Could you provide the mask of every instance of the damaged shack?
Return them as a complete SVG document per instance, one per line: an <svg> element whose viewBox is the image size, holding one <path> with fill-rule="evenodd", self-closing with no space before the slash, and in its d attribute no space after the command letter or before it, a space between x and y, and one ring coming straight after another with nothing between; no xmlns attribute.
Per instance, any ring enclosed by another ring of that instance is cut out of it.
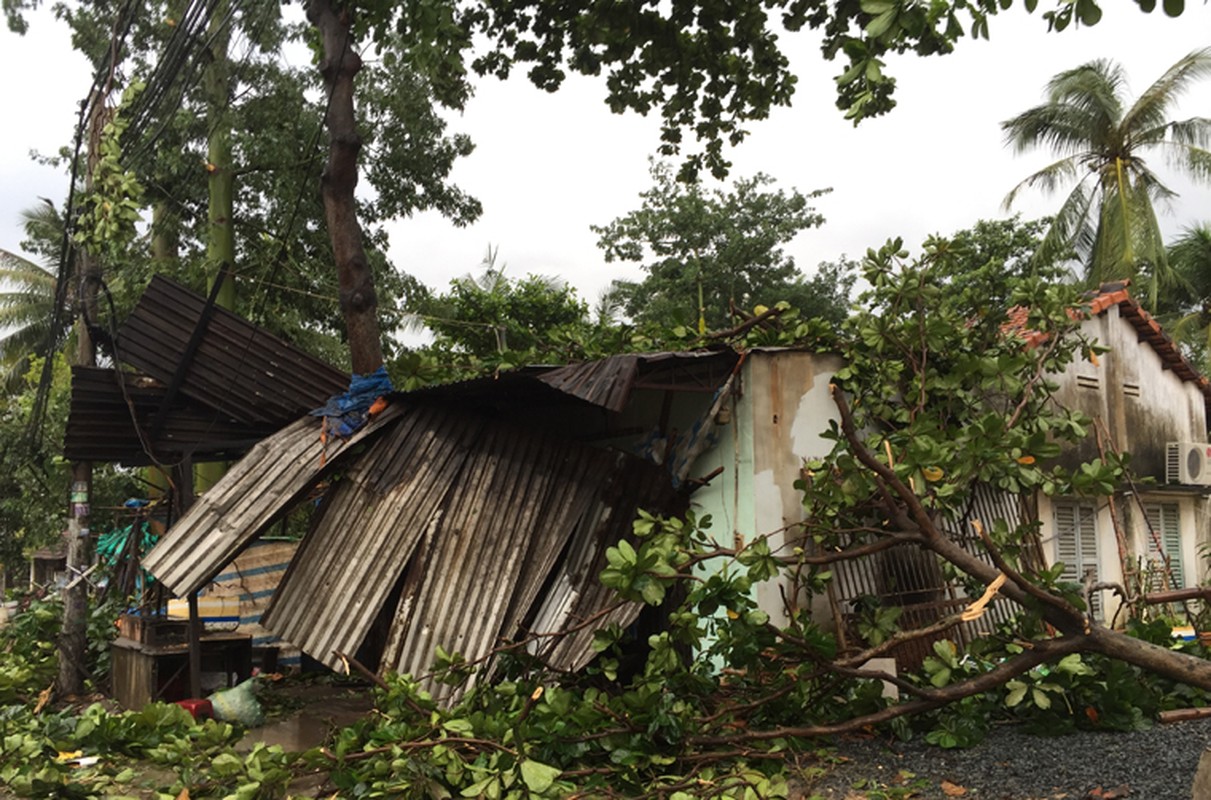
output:
<svg viewBox="0 0 1211 800"><path fill-rule="evenodd" d="M261 621L267 628L327 665L340 666L342 655L353 655L380 670L427 676L438 647L474 662L488 658L500 643L527 641L530 651L557 669L576 670L591 660L593 630L612 622L629 626L642 610L636 603L620 603L598 580L609 547L630 534L639 508L665 515L682 513L691 503L716 520L712 532L727 546L769 533L789 539L803 514L794 484L804 459L824 453L827 444L817 436L829 417L827 385L837 359L793 350L761 350L744 353L725 350L627 355L557 368L531 368L487 378L390 395L386 407L347 441L322 443L319 420L307 416L259 443L173 527L146 560L146 567L179 596L196 591L292 507L323 490L311 526ZM777 586L763 589L762 605L782 614Z"/></svg>

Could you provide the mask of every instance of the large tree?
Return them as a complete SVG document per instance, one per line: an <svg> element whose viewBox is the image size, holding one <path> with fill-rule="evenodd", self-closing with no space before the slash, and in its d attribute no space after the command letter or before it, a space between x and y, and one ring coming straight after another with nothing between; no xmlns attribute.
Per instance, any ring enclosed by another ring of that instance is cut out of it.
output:
<svg viewBox="0 0 1211 800"><path fill-rule="evenodd" d="M1211 371L1211 223L1187 226L1168 247L1168 260L1178 280L1178 285L1164 296L1161 309L1171 321L1170 328L1176 338L1183 343L1205 374Z"/></svg>
<svg viewBox="0 0 1211 800"><path fill-rule="evenodd" d="M0 249L0 282L5 287L0 293L0 366L3 372L0 382L6 391L16 391L24 379L33 357L46 358L52 354L46 350L47 342L60 340L67 330L52 332L56 299L56 278L53 266L30 259L19 253ZM46 253L62 234L62 218L48 201L21 212L31 248Z"/></svg>
<svg viewBox="0 0 1211 800"><path fill-rule="evenodd" d="M733 190L709 190L699 182L679 182L670 164L654 161L650 169L653 187L641 193L641 207L603 226L592 226L608 262L621 261L641 262L647 276L641 281L615 281L613 288L626 313L639 322L692 325L700 322L703 329L728 327L732 308L751 310L755 304L772 305L792 294L803 295L804 279L783 247L799 233L824 221L808 203L828 190L803 193L772 188L774 179L762 174L736 181Z"/></svg>
<svg viewBox="0 0 1211 800"><path fill-rule="evenodd" d="M1038 186L1050 192L1071 181L1076 183L1055 216L1041 253L1052 258L1073 251L1083 263L1085 275L1092 285L1121 278L1147 277L1149 304L1155 311L1162 289L1173 282L1153 203L1175 196L1148 165L1144 157L1154 152L1168 163L1196 180L1211 181L1211 118L1194 117L1178 121L1169 117L1177 100L1196 81L1211 74L1211 48L1204 48L1181 58L1131 104L1126 97L1126 77L1120 65L1108 60L1096 60L1056 75L1047 85L1046 101L1003 123L1007 143L1019 151L1045 146L1061 158L1026 178L1006 199L1007 207L1023 188Z"/></svg>

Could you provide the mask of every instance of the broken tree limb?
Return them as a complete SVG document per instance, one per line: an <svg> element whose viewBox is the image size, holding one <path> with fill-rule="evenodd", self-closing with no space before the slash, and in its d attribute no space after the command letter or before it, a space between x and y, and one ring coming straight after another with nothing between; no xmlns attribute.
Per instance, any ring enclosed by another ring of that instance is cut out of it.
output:
<svg viewBox="0 0 1211 800"><path fill-rule="evenodd" d="M838 723L802 726L783 726L764 730L748 731L732 735L691 737L689 743L698 747L730 745L748 741L761 741L786 737L809 738L850 732L889 721L898 717L925 712L947 704L1000 686L1010 679L1044 663L1052 662L1083 649L1085 636L1078 636L1038 641L1035 647L1000 663L987 672L969 680L949 685L939 689L923 688L924 696L912 701L890 706L873 713Z"/></svg>
<svg viewBox="0 0 1211 800"><path fill-rule="evenodd" d="M1002 571L1011 578L1001 589L1001 594L1017 604L1028 608L1037 601L1038 611L1045 621L1065 636L1065 640L1080 642L1073 652L1096 652L1191 686L1211 690L1211 661L1148 643L1111 629L1089 626L1086 617L1064 600L1044 590L1011 568L994 546L988 551L993 565L968 552L939 529L919 497L904 484L890 467L880 462L866 446L857 432L852 414L839 388L834 383L830 390L839 413L842 434L855 460L874 473L883 501L894 524L905 521L925 539L922 546L948 561L960 570L988 584Z"/></svg>

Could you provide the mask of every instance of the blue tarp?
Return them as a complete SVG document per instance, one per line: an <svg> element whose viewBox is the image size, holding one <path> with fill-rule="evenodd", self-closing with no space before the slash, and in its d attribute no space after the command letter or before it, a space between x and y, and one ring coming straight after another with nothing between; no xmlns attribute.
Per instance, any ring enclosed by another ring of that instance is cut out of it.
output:
<svg viewBox="0 0 1211 800"><path fill-rule="evenodd" d="M375 372L368 375L353 374L348 392L331 397L325 406L311 411L311 415L324 417L324 431L342 437L348 437L367 422L370 408L376 399L393 391L393 386L384 366L380 366Z"/></svg>

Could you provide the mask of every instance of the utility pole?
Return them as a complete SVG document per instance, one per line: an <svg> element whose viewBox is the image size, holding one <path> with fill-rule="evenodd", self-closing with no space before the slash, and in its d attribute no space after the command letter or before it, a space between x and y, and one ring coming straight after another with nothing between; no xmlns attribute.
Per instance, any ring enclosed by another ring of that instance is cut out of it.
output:
<svg viewBox="0 0 1211 800"><path fill-rule="evenodd" d="M86 574L90 559L90 510L92 483L92 462L74 462L71 466L71 476L66 549L67 584L63 592L64 613L59 645L59 668L57 686L61 696L82 694L86 675L88 582ZM75 260L76 348L71 361L73 365L91 367L96 365L95 348L87 322L97 319L97 289L100 277L100 266L93 254L81 248ZM98 92L93 95L89 123L89 141L85 185L91 190L92 175L100 156L99 144L105 116L104 95Z"/></svg>

